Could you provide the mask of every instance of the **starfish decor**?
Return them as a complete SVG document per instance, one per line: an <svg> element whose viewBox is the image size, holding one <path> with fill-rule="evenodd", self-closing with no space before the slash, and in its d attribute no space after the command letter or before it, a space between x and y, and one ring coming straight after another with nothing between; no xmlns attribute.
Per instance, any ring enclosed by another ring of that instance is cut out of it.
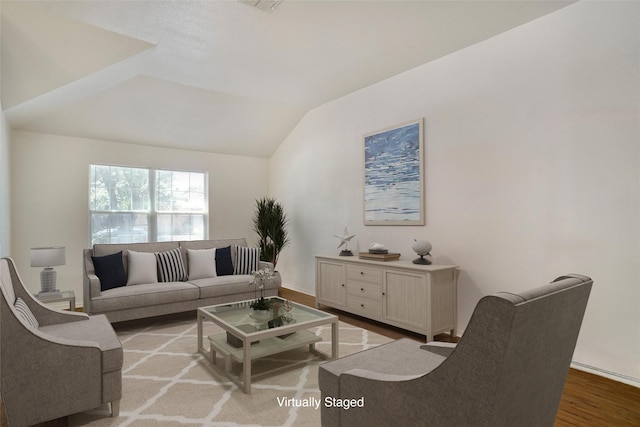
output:
<svg viewBox="0 0 640 427"><path fill-rule="evenodd" d="M349 249L349 243L352 238L356 236L353 234L349 235L347 228L348 227L345 227L344 232L342 236L334 234L334 236L340 239L341 241L339 245L336 247L339 249L344 246L344 249L340 252L340 256L353 256L352 252Z"/></svg>

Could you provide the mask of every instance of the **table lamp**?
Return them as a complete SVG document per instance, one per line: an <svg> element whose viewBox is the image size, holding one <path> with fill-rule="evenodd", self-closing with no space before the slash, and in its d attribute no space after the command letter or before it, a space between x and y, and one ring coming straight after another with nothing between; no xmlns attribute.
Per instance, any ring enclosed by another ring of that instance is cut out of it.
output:
<svg viewBox="0 0 640 427"><path fill-rule="evenodd" d="M41 286L40 296L51 296L60 295L60 293L56 287L56 278L57 274L53 267L65 264L65 247L40 247L36 248L31 248L31 267L44 267L40 274Z"/></svg>

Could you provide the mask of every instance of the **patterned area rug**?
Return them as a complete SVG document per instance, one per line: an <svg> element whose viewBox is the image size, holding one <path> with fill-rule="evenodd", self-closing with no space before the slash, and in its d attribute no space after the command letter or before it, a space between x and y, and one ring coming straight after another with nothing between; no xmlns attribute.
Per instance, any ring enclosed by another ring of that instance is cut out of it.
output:
<svg viewBox="0 0 640 427"><path fill-rule="evenodd" d="M69 426L186 426L320 426L320 409L280 405L281 400L293 398L299 401L313 397L319 401L318 365L325 360L308 352L308 346L254 361L252 367L252 395L245 394L224 375L222 358L218 358L217 367L213 367L203 356L196 352L196 313L152 321L116 324L115 328L124 347L123 392L119 418L108 417L108 407L70 416L68 420ZM340 322L339 341L339 355L344 356L391 341L389 338ZM315 345L320 352L331 354L331 326L313 328L312 331L324 339ZM207 322L204 327L205 335L223 332L216 325ZM241 372L241 365L234 365Z"/></svg>

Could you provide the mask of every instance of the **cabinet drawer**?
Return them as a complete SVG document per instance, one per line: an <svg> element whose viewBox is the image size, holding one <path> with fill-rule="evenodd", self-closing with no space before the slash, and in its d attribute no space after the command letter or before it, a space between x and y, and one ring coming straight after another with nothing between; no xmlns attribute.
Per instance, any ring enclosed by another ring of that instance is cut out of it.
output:
<svg viewBox="0 0 640 427"><path fill-rule="evenodd" d="M349 295L351 295L374 299L380 299L382 292L381 285L373 283L356 281L347 281L347 291Z"/></svg>
<svg viewBox="0 0 640 427"><path fill-rule="evenodd" d="M380 318L382 314L382 303L380 299L375 300L373 299L365 298L352 295L349 295L347 299L347 306L352 313L365 317L372 318Z"/></svg>
<svg viewBox="0 0 640 427"><path fill-rule="evenodd" d="M363 266L349 265L347 267L347 280L352 280L369 282L373 283L382 284L382 269L380 268Z"/></svg>

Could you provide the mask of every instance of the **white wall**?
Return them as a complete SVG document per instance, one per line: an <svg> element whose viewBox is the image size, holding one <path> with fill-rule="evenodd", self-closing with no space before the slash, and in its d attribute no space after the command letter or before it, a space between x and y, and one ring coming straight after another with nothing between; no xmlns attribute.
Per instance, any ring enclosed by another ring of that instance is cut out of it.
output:
<svg viewBox="0 0 640 427"><path fill-rule="evenodd" d="M268 161L263 159L159 148L35 133L13 132L11 140L12 216L12 255L27 286L35 292L39 290L39 268L30 267L30 247L59 245L66 246L66 266L56 267L58 274L58 287L75 291L78 306L82 306L82 249L89 247L88 200L89 164L96 163L184 170L206 171L209 175L209 235L211 239L246 237L250 245L255 243L252 218L256 199L268 194Z"/></svg>
<svg viewBox="0 0 640 427"><path fill-rule="evenodd" d="M640 151L639 108L640 10L638 2L580 2L545 17L322 106L308 113L271 159L270 191L291 215L292 245L283 252L279 266L286 286L314 294L314 254L337 254L337 239L331 235L341 233L345 225L357 235L355 250L366 250L370 242L380 242L409 259L415 256L410 249L414 238L431 241L436 262L460 265L458 330L463 331L480 296L503 290L517 291L544 284L562 274L575 272L594 277L595 283L574 357L575 362L640 380ZM414 227L363 226L362 134L420 117L425 117L426 203L426 226Z"/></svg>
<svg viewBox="0 0 640 427"><path fill-rule="evenodd" d="M0 102L0 257L7 256L10 252L10 185L9 149L10 139L9 141L10 131Z"/></svg>

